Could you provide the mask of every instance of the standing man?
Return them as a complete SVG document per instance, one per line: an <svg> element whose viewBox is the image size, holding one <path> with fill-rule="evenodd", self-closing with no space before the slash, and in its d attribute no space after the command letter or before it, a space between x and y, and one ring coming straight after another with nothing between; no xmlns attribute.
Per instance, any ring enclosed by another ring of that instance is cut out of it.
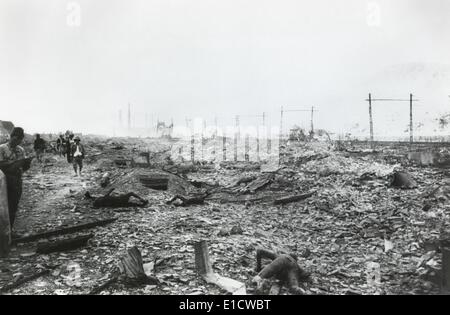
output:
<svg viewBox="0 0 450 315"><path fill-rule="evenodd" d="M63 155L65 156L66 153L64 149L65 147L65 142L64 138L62 134L60 134L56 142L57 152L58 152L60 157Z"/></svg>
<svg viewBox="0 0 450 315"><path fill-rule="evenodd" d="M34 148L36 155L37 160L40 162L42 162L42 156L46 147L46 143L45 142L40 136L40 134L36 134L36 138L34 142Z"/></svg>
<svg viewBox="0 0 450 315"><path fill-rule="evenodd" d="M79 138L78 136L74 138L74 143L72 146L71 150L71 154L73 158L73 167L75 172L75 176L81 176L81 174L83 166L83 161L85 154L84 148L82 144L80 142L80 136ZM77 168L79 168L79 173L77 173Z"/></svg>
<svg viewBox="0 0 450 315"><path fill-rule="evenodd" d="M74 142L73 140L74 136L71 132L66 139L65 150L66 148L67 161L68 163L72 163L73 158L72 153L72 146Z"/></svg>
<svg viewBox="0 0 450 315"><path fill-rule="evenodd" d="M19 202L22 194L22 174L30 168L31 162L31 158L26 158L24 149L20 145L24 138L24 130L19 127L15 127L11 133L9 142L4 144L0 145L0 167L6 177L8 202L8 206L10 219L10 224L12 229L17 214Z"/></svg>

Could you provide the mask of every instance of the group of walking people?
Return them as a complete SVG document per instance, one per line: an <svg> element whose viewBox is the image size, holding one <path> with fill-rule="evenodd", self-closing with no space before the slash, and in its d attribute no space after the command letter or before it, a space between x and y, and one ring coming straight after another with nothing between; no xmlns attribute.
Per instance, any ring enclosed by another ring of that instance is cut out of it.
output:
<svg viewBox="0 0 450 315"><path fill-rule="evenodd" d="M83 166L83 160L85 156L85 151L84 147L81 143L81 140L79 136L76 136L72 133L66 133L65 137L61 134L57 140L56 145L57 150L60 156L65 156L68 163L72 164L75 172L75 176L80 176L82 172Z"/></svg>
<svg viewBox="0 0 450 315"><path fill-rule="evenodd" d="M10 239L11 232L16 218L22 193L22 181L23 173L30 169L33 157L27 157L24 149L21 145L26 136L23 129L19 127L15 127L10 134L9 139L7 143L0 144L0 257L5 257ZM63 155L67 158L67 162L72 164L75 172L75 177L81 175L85 153L84 147L79 136L75 136L71 133L65 139L62 135L58 138L57 145L57 149L60 155ZM37 133L33 147L37 160L42 163L42 158L47 146L46 141Z"/></svg>
<svg viewBox="0 0 450 315"><path fill-rule="evenodd" d="M66 132L65 136L61 133L56 141L56 150L60 157L64 156L69 164L72 164L75 172L75 176L80 176L83 168L83 161L85 154L84 147L81 143L81 140L79 136L75 136L72 132ZM47 145L44 139L37 133L34 143L34 149L38 162L42 162L42 158L45 151Z"/></svg>

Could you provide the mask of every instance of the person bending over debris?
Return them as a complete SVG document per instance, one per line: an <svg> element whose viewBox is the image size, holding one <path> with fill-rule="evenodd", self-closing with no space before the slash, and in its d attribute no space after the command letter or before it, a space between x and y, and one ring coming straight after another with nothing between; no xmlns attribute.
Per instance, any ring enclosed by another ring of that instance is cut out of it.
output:
<svg viewBox="0 0 450 315"><path fill-rule="evenodd" d="M20 145L24 138L24 130L19 127L15 127L11 133L9 142L4 144L0 145L0 168L4 173L6 177L8 202L8 206L10 219L10 224L12 229L17 214L19 202L22 194L22 174L30 168L32 158L26 158L24 149Z"/></svg>
<svg viewBox="0 0 450 315"><path fill-rule="evenodd" d="M116 208L123 207L142 207L147 205L148 201L140 197L136 194L132 192L124 194L115 195L111 196L112 191L113 193L114 188L110 189L104 196L100 197L92 197L89 192L84 193L87 199L94 199L93 205L95 208L106 207ZM142 203L136 203L129 200L133 197L137 199Z"/></svg>
<svg viewBox="0 0 450 315"><path fill-rule="evenodd" d="M252 282L257 284L257 289L261 290L265 279L275 278L286 284L290 291L296 294L302 294L305 292L299 286L299 282L305 282L310 280L310 274L303 270L297 263L297 257L293 254L279 254L263 249L257 249L256 257L257 261L256 271L260 273L253 278ZM272 260L272 262L261 270L261 262L263 258Z"/></svg>
<svg viewBox="0 0 450 315"><path fill-rule="evenodd" d="M71 148L71 153L73 160L73 167L75 172L75 176L79 175L80 177L82 171L83 165L83 161L85 154L84 146L80 143L80 136L79 138L78 136L74 138L74 143ZM77 167L79 170L78 174L77 172Z"/></svg>

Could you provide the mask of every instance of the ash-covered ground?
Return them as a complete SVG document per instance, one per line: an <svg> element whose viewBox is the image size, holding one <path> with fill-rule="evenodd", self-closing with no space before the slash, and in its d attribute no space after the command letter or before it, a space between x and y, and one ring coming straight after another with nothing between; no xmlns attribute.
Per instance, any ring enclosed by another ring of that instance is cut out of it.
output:
<svg viewBox="0 0 450 315"><path fill-rule="evenodd" d="M193 243L199 240L207 240L212 268L217 274L244 283L248 294L258 293L251 280L256 274L256 248L297 254L299 266L311 274L311 280L300 285L306 294L440 294L441 245L449 224L449 192L448 170L444 167L415 165L408 157L408 150L401 146L385 146L371 149L327 142L283 143L281 164L276 166L255 162L194 163L171 159L172 141L159 139L107 139L96 137L83 137L86 150L85 168L82 177L75 177L72 167L64 158L47 152L43 163L33 162L32 168L24 177L24 190L15 230L23 237L29 235L109 218L117 218L115 222L73 233L17 243L8 257L0 260L0 286L16 283L44 269L49 272L3 292L7 294L86 294L105 283L117 272L120 259L128 248L136 246L142 254L145 272L158 280L160 284L130 285L119 281L104 286L99 294L227 294L219 286L207 283L197 275ZM114 194L133 192L150 202L145 207L94 208L91 200L84 197L88 190L93 197L101 195L114 188ZM42 254L35 251L41 244L92 233L87 245L73 250ZM174 195L197 196L208 192L204 204L183 206L167 203ZM163 190L149 188L145 181L154 177L168 178L168 188ZM303 200L277 204L276 200L309 193ZM396 183L393 179L399 171L413 183ZM278 294L292 294L284 285ZM268 288L278 280L268 279Z"/></svg>

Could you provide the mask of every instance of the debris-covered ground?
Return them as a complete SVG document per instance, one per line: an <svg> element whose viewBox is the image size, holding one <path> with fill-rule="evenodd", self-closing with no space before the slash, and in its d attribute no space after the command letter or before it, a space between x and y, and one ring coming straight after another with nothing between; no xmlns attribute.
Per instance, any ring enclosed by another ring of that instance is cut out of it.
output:
<svg viewBox="0 0 450 315"><path fill-rule="evenodd" d="M279 168L268 168L255 162L189 164L170 160L171 142L162 140L102 139L85 139L87 155L83 177L75 177L71 165L62 157L47 153L44 164L35 163L24 178L24 192L15 231L22 236L110 218L118 218L113 222L74 233L21 242L14 246L9 257L0 260L0 286L6 286L43 270L48 273L3 292L17 294L85 294L108 281L117 270L117 266L126 249L135 246L141 251L145 271L158 279L160 284L129 285L119 282L112 283L101 290L102 294L225 294L222 289L201 279L196 272L193 243L202 239L207 240L213 270L218 274L245 283L248 294L256 293L251 279L256 275L256 248L263 248L277 252L296 253L301 267L311 273L311 282L301 285L306 294L435 294L441 291L436 279L439 275L441 261L440 242L449 224L450 184L446 168L413 166L407 159L405 150L382 148L377 151L339 148L328 143L287 143L283 148L283 159ZM92 200L85 197L87 190L93 196L103 195L114 187L114 194L133 192L150 202L142 207L94 208ZM73 250L38 254L35 250L48 241L89 234L93 234L86 246ZM180 206L180 200L167 204L174 195L200 198L202 202ZM403 172L409 182L396 178L397 171ZM151 185L165 185L159 180L167 179L167 189ZM290 294L284 287L280 294Z"/></svg>

